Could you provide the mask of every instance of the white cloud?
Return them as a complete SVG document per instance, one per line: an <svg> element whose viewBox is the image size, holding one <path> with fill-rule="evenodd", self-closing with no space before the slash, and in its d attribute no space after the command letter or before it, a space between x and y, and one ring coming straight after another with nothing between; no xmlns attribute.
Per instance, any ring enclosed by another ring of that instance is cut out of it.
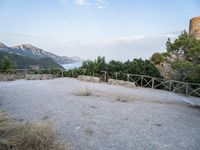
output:
<svg viewBox="0 0 200 150"><path fill-rule="evenodd" d="M20 33L6 32L1 32L0 30L0 36L16 37L18 37L30 38L41 39L51 39L51 37L40 36L38 35L26 34Z"/></svg>
<svg viewBox="0 0 200 150"><path fill-rule="evenodd" d="M58 54L63 55L78 56L83 59L94 59L98 56L105 56L107 60L111 60L112 59L118 60L125 61L129 59L131 60L135 58L141 58L146 59L150 58L153 53L158 52L164 52L165 50L165 44L168 38L172 38L173 39L179 35L179 33L165 33L167 34L147 35L140 35L110 38L111 39L104 39L96 41L75 41L61 42L57 45L51 46L50 48L54 47L57 51L54 51Z"/></svg>
<svg viewBox="0 0 200 150"><path fill-rule="evenodd" d="M95 5L96 5L98 9L102 9L106 7L109 3L109 1L105 0L96 0Z"/></svg>
<svg viewBox="0 0 200 150"><path fill-rule="evenodd" d="M75 0L75 4L81 6L88 5L86 6L91 6L91 2L90 4L88 0Z"/></svg>
<svg viewBox="0 0 200 150"><path fill-rule="evenodd" d="M97 8L98 9L102 9L106 7L109 3L109 0L59 0L61 3L65 5L69 3L70 1L74 3L75 5L80 6L93 6Z"/></svg>

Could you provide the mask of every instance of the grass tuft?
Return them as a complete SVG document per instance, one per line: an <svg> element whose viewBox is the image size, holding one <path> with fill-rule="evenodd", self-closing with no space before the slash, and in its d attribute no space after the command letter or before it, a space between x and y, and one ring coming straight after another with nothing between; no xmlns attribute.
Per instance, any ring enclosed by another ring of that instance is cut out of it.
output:
<svg viewBox="0 0 200 150"><path fill-rule="evenodd" d="M91 96L92 95L92 91L91 90L86 88L87 89L85 89L81 91L77 91L73 93L74 95L79 96Z"/></svg>
<svg viewBox="0 0 200 150"><path fill-rule="evenodd" d="M22 123L16 122L12 120L4 113L0 112L0 150L69 150L70 148L68 145L64 144L57 138L53 125L48 122L28 123Z"/></svg>

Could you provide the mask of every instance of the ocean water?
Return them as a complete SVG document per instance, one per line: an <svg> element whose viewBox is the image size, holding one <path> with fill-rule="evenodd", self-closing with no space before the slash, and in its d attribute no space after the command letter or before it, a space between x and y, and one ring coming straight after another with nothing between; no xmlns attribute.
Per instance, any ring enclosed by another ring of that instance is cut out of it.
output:
<svg viewBox="0 0 200 150"><path fill-rule="evenodd" d="M67 70L76 68L81 67L82 63L83 62L74 62L76 63L66 64L61 65Z"/></svg>

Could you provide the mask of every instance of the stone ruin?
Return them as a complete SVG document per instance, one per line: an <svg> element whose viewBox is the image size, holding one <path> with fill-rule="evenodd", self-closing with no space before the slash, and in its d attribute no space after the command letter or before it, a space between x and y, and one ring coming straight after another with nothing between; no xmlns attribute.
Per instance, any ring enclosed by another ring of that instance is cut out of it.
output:
<svg viewBox="0 0 200 150"><path fill-rule="evenodd" d="M136 86L134 82L126 81L122 80L108 79L108 84L115 85L117 85L131 88L135 88Z"/></svg>
<svg viewBox="0 0 200 150"><path fill-rule="evenodd" d="M83 75L80 75L76 78L81 81L93 82L100 83L101 81L100 77L96 77Z"/></svg>
<svg viewBox="0 0 200 150"><path fill-rule="evenodd" d="M53 79L53 78L52 74L26 74L25 77L25 79L30 80L48 80Z"/></svg>

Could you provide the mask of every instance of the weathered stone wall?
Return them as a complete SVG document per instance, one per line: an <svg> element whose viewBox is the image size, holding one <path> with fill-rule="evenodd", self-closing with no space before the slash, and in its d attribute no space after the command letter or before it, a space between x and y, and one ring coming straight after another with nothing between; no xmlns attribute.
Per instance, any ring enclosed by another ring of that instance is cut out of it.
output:
<svg viewBox="0 0 200 150"><path fill-rule="evenodd" d="M25 77L25 79L30 80L46 80L53 79L53 78L52 74L26 74Z"/></svg>
<svg viewBox="0 0 200 150"><path fill-rule="evenodd" d="M15 76L11 74L2 74L1 72L0 77L0 81L11 81L15 80Z"/></svg>
<svg viewBox="0 0 200 150"><path fill-rule="evenodd" d="M132 82L122 80L108 79L108 84L115 85L123 86L131 88L137 87L136 86L134 82Z"/></svg>
<svg viewBox="0 0 200 150"><path fill-rule="evenodd" d="M81 75L80 75L76 78L81 81L94 82L100 83L101 81L100 77L96 77Z"/></svg>
<svg viewBox="0 0 200 150"><path fill-rule="evenodd" d="M190 21L190 25L189 34L196 38L196 39L200 39L200 16L198 17L192 18Z"/></svg>

